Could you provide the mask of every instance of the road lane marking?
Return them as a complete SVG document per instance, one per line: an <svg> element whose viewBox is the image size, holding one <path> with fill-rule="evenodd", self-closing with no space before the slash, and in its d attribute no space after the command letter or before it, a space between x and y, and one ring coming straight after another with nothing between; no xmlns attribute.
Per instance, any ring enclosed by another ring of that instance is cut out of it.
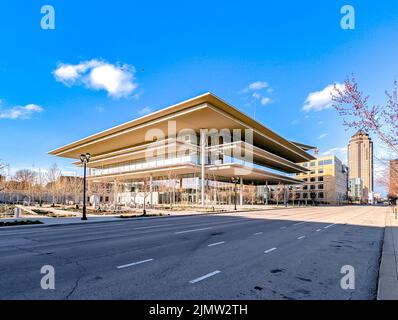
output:
<svg viewBox="0 0 398 320"><path fill-rule="evenodd" d="M305 236L301 236L297 238L297 240L301 240L305 238Z"/></svg>
<svg viewBox="0 0 398 320"><path fill-rule="evenodd" d="M148 259L146 260L140 261L124 265L116 267L118 268L116 269L121 269L126 268L137 265L153 261L155 259Z"/></svg>
<svg viewBox="0 0 398 320"><path fill-rule="evenodd" d="M211 247L223 244L226 242L224 241L220 242L214 243L208 245L208 247Z"/></svg>
<svg viewBox="0 0 398 320"><path fill-rule="evenodd" d="M322 229L317 229L316 232L318 232L322 231Z"/></svg>
<svg viewBox="0 0 398 320"><path fill-rule="evenodd" d="M279 229L288 229L286 228L288 227L284 226Z"/></svg>
<svg viewBox="0 0 398 320"><path fill-rule="evenodd" d="M327 229L331 227L337 225L335 224L331 224L329 225L324 227L324 229Z"/></svg>
<svg viewBox="0 0 398 320"><path fill-rule="evenodd" d="M217 270L215 271L210 273L203 276L190 281L188 281L192 284L195 284L196 283L204 280L220 273L222 272Z"/></svg>
<svg viewBox="0 0 398 320"><path fill-rule="evenodd" d="M277 248L274 247L274 248L269 249L263 252L266 254L270 253L276 250Z"/></svg>
<svg viewBox="0 0 398 320"><path fill-rule="evenodd" d="M254 236L262 235L264 233L262 232L257 232L259 233L254 233Z"/></svg>
<svg viewBox="0 0 398 320"><path fill-rule="evenodd" d="M181 234L194 232L208 230L214 228L212 227L208 227L206 228L197 229L187 230L183 231L175 232L175 234Z"/></svg>
<svg viewBox="0 0 398 320"><path fill-rule="evenodd" d="M302 221L304 222L301 222L293 224L295 226L297 226L302 224L309 223L306 221Z"/></svg>

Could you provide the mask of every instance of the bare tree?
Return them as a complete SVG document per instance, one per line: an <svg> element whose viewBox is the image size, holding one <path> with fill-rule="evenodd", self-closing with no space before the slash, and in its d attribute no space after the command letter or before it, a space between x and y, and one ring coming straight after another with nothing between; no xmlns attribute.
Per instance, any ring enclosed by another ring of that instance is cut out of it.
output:
<svg viewBox="0 0 398 320"><path fill-rule="evenodd" d="M52 195L52 206L55 206L56 199L58 191L59 184L59 179L61 176L61 172L57 165L58 164L53 164L49 169L46 174L47 182L47 186L50 190Z"/></svg>
<svg viewBox="0 0 398 320"><path fill-rule="evenodd" d="M14 176L14 180L18 183L21 191L26 193L28 196L28 205L30 205L32 200L34 184L36 176L36 172L33 171L28 169L21 169L16 172Z"/></svg>
<svg viewBox="0 0 398 320"><path fill-rule="evenodd" d="M386 101L383 105L369 105L369 96L365 96L360 90L354 74L352 74L351 78L347 78L344 83L344 88L342 89L335 85L332 94L332 99L334 102L334 107L344 119L344 125L348 128L352 128L361 129L367 132L375 134L387 147L398 155L398 83L395 79L392 93L385 91Z"/></svg>

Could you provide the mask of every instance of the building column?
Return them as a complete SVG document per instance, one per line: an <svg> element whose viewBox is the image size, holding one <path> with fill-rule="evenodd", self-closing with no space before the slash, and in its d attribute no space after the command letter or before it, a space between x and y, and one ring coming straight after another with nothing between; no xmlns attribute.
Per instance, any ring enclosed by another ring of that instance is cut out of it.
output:
<svg viewBox="0 0 398 320"><path fill-rule="evenodd" d="M116 191L117 187L117 182L118 181L114 180L114 203L115 209L116 211L117 199L117 189Z"/></svg>
<svg viewBox="0 0 398 320"><path fill-rule="evenodd" d="M240 177L240 206L243 206L243 177Z"/></svg>
<svg viewBox="0 0 398 320"><path fill-rule="evenodd" d="M284 205L287 206L287 194L288 190L285 184L284 189Z"/></svg>
<svg viewBox="0 0 398 320"><path fill-rule="evenodd" d="M151 174L150 177L150 183L149 181L150 185L150 205L152 209L153 207L153 178Z"/></svg>
<svg viewBox="0 0 398 320"><path fill-rule="evenodd" d="M266 179L266 195L265 204L268 205L269 203L269 198L270 194L269 196L270 191L268 186L268 182Z"/></svg>
<svg viewBox="0 0 398 320"><path fill-rule="evenodd" d="M205 207L205 173L206 155L206 141L207 137L205 129L201 129L200 134L200 148L201 168L201 205Z"/></svg>

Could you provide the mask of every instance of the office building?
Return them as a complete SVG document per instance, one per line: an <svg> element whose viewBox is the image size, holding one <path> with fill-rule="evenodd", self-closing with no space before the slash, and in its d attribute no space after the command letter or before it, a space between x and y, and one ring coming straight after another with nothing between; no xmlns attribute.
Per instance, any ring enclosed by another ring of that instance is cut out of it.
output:
<svg viewBox="0 0 398 320"><path fill-rule="evenodd" d="M354 179L358 178L362 180L362 185L363 189L362 193L365 200L370 198L374 190L373 169L373 143L371 139L368 134L361 130L359 130L351 139L348 145L348 157L349 175L349 179Z"/></svg>
<svg viewBox="0 0 398 320"><path fill-rule="evenodd" d="M305 168L309 170L307 173L298 173L297 178L303 181L303 185L300 187L296 187L296 193L295 200L308 203L320 203L336 205L345 203L347 199L347 176L348 172L347 168L340 159L333 155L321 157L314 160L300 164Z"/></svg>

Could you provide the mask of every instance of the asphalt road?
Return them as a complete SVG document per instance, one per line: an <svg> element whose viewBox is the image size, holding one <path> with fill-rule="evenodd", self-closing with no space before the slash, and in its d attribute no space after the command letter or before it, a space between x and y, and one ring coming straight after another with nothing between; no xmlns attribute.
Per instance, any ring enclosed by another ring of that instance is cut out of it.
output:
<svg viewBox="0 0 398 320"><path fill-rule="evenodd" d="M0 229L0 299L229 299L375 299L380 256L384 232L386 207L318 207L310 208L286 209L243 214L214 215L136 220L92 224L30 228ZM52 265L55 270L55 290L43 290L40 285L43 276L40 272L43 265ZM351 265L355 271L355 289L343 290L340 285L342 276L341 267Z"/></svg>

